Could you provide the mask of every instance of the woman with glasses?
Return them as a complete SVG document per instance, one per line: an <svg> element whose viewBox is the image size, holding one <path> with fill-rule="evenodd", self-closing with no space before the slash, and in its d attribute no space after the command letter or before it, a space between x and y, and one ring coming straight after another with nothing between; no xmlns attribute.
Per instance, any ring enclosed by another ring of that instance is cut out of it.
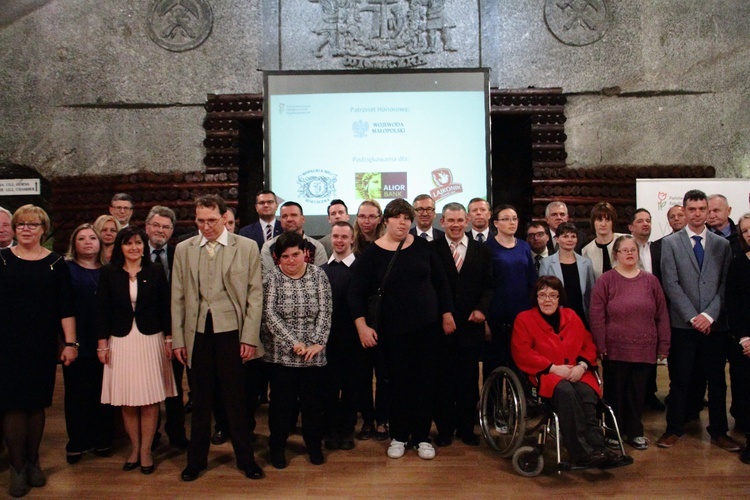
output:
<svg viewBox="0 0 750 500"><path fill-rule="evenodd" d="M121 407L126 431L131 441L131 449L123 470L130 471L140 467L142 474L151 474L155 468L151 448L157 425L160 402L177 394L173 373L169 361L172 355L169 285L162 266L154 264L149 259L146 233L138 227L129 226L117 233L111 263L102 270L97 290L99 315L98 320L99 329L97 354L104 367L101 402Z"/></svg>
<svg viewBox="0 0 750 500"><path fill-rule="evenodd" d="M596 349L591 336L576 313L565 306L565 290L560 280L554 276L541 276L536 282L531 294L535 305L530 309L518 314L514 324L512 338L512 355L517 366L537 389L539 396L549 400L559 419L561 438L568 452L571 462L574 466L609 468L620 464L621 458L607 449L603 434L597 419L597 406L602 393L595 374Z"/></svg>
<svg viewBox="0 0 750 500"><path fill-rule="evenodd" d="M0 364L0 412L9 459L10 482L9 493L16 498L29 493L30 487L41 487L47 483L39 463L39 450L45 424L45 409L51 405L58 359L66 366L70 365L78 356L70 274L63 257L43 247L42 243L50 228L50 219L44 210L34 205L23 205L13 215L11 223L18 245L0 251L0 317L2 321L0 332L3 360Z"/></svg>
<svg viewBox="0 0 750 500"><path fill-rule="evenodd" d="M98 233L102 241L102 260L105 264L110 261L114 247L115 238L122 227L117 219L110 215L100 215L95 221L93 225L94 230Z"/></svg>
<svg viewBox="0 0 750 500"><path fill-rule="evenodd" d="M79 354L76 363L63 368L65 391L64 409L68 441L66 448L66 459L69 464L74 464L80 461L84 452L93 449L99 456L108 456L113 435L113 407L101 403L103 367L97 356L97 288L102 266L101 256L101 239L91 224L82 224L75 229L71 235L66 261L72 278L72 288Z"/></svg>
<svg viewBox="0 0 750 500"><path fill-rule="evenodd" d="M384 227L381 208L378 202L372 199L369 199L362 202L358 208L356 219L354 225L354 239L353 252L358 258L369 244L381 237L384 231Z"/></svg>
<svg viewBox="0 0 750 500"><path fill-rule="evenodd" d="M617 218L617 213L614 207L608 202L601 202L596 204L592 210L590 218L591 227L595 230L595 239L582 248L581 254L592 261L595 279L598 279L605 272L613 268L613 243L621 234L614 232L613 225Z"/></svg>
<svg viewBox="0 0 750 500"><path fill-rule="evenodd" d="M610 403L620 426L630 445L639 450L645 450L648 446L642 423L642 415L649 378L657 359L667 358L670 345L670 325L666 301L660 284L655 276L639 268L638 246L632 235L622 235L613 242L613 254L616 268L601 275L594 288L591 303L590 319L591 329L604 370L605 399Z"/></svg>
<svg viewBox="0 0 750 500"><path fill-rule="evenodd" d="M535 283L537 274L530 246L525 241L515 237L519 222L516 210L510 205L500 205L493 210L492 218L497 234L485 243L491 251L492 257L494 290L489 309L488 322L491 333L491 341L484 344L483 361L483 375L485 380L497 366L512 366L512 359L510 353L510 337L513 323L518 313L527 309L531 306L529 295Z"/></svg>

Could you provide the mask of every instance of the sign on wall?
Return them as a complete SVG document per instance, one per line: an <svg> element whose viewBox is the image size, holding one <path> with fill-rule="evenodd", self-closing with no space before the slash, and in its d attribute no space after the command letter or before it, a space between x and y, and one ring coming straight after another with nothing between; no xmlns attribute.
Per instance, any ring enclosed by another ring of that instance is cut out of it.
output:
<svg viewBox="0 0 750 500"><path fill-rule="evenodd" d="M42 194L40 188L41 188L40 179L0 179L0 196L36 195Z"/></svg>

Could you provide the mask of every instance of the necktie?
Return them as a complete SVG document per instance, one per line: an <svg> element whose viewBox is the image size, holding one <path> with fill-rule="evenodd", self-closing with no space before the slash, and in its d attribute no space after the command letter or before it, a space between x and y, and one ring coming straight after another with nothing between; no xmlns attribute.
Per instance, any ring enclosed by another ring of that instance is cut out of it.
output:
<svg viewBox="0 0 750 500"><path fill-rule="evenodd" d="M485 238L483 233L478 233L476 239L479 243L483 243Z"/></svg>
<svg viewBox="0 0 750 500"><path fill-rule="evenodd" d="M218 242L214 241L208 241L206 244L206 248L209 255L209 256L213 258L215 254L215 250L218 244Z"/></svg>
<svg viewBox="0 0 750 500"><path fill-rule="evenodd" d="M542 256L541 255L537 255L534 257L535 261L535 265L537 273L537 274L539 273L540 265L542 258Z"/></svg>
<svg viewBox="0 0 750 500"><path fill-rule="evenodd" d="M702 237L696 235L691 237L695 242L693 249L696 258L700 269L702 267L704 256L704 250L701 244Z"/></svg>
<svg viewBox="0 0 750 500"><path fill-rule="evenodd" d="M428 238L428 234L426 232L422 232L420 235L420 237L426 239Z"/></svg>
<svg viewBox="0 0 750 500"><path fill-rule="evenodd" d="M267 224L265 230L265 240L267 241L271 239L272 239L272 226L271 224Z"/></svg>
<svg viewBox="0 0 750 500"><path fill-rule="evenodd" d="M463 260L458 250L459 244L451 241L450 246L452 254L456 267L456 269L460 272L462 266Z"/></svg>
<svg viewBox="0 0 750 500"><path fill-rule="evenodd" d="M152 253L153 259L152 257L152 262L160 264L164 269L166 276L169 277L168 272L168 268L165 261L162 259L162 255L165 249L161 248L159 249L154 249Z"/></svg>

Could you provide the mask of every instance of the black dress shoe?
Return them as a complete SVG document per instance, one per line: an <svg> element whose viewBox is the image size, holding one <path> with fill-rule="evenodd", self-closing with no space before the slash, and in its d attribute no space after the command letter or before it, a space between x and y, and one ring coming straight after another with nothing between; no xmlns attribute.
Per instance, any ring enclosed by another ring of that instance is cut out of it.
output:
<svg viewBox="0 0 750 500"><path fill-rule="evenodd" d="M135 461L137 462L126 462L123 466L123 470L126 471L130 471L134 470L139 467L140 467L140 461Z"/></svg>
<svg viewBox="0 0 750 500"><path fill-rule="evenodd" d="M178 436L180 437L170 438L169 442L171 447L176 448L181 450L185 450L188 448L190 441L184 436Z"/></svg>
<svg viewBox="0 0 750 500"><path fill-rule="evenodd" d="M324 456L321 449L316 449L314 450L309 451L309 457L311 464L316 465L321 465L325 462Z"/></svg>
<svg viewBox="0 0 750 500"><path fill-rule="evenodd" d="M254 462L249 465L245 467L244 472L246 477L253 480L258 480L264 478L264 473L262 469L258 465Z"/></svg>
<svg viewBox="0 0 750 500"><path fill-rule="evenodd" d="M112 453L111 447L107 446L106 447L96 448L95 448L94 453L96 456L104 458L109 457L113 454Z"/></svg>
<svg viewBox="0 0 750 500"><path fill-rule="evenodd" d="M593 452L581 459L574 464L578 467L597 467L603 464L608 460L608 456L604 452L600 451L593 451Z"/></svg>
<svg viewBox="0 0 750 500"><path fill-rule="evenodd" d="M67 454L66 452L66 460L68 464L72 465L78 463L82 458L83 454L80 452L76 453L72 453L68 452Z"/></svg>
<svg viewBox="0 0 750 500"><path fill-rule="evenodd" d="M386 424L380 424L382 425L378 425L378 427L383 427L383 430L380 430L376 429L375 432L374 436L375 440L380 441L384 441L388 440L389 436L389 432L388 425Z"/></svg>
<svg viewBox="0 0 750 500"><path fill-rule="evenodd" d="M339 448L342 450L350 450L355 448L355 444L353 434L348 434L340 439L339 444Z"/></svg>
<svg viewBox="0 0 750 500"><path fill-rule="evenodd" d="M211 443L215 445L220 445L225 443L228 439L228 438L227 434L223 431L215 431L211 438Z"/></svg>
<svg viewBox="0 0 750 500"><path fill-rule="evenodd" d="M153 464L150 466L141 466L140 469L141 469L141 473L145 475L148 475L153 473L155 469L155 465Z"/></svg>
<svg viewBox="0 0 750 500"><path fill-rule="evenodd" d="M434 441L436 446L439 447L443 447L450 446L452 443L452 437L443 435L437 435Z"/></svg>
<svg viewBox="0 0 750 500"><path fill-rule="evenodd" d="M461 441L465 444L471 446L479 446L480 444L480 437L477 435L473 433L469 434L466 434L461 437Z"/></svg>
<svg viewBox="0 0 750 500"><path fill-rule="evenodd" d="M196 480L199 476L203 469L199 469L189 466L182 471L181 476L182 481L188 482Z"/></svg>
<svg viewBox="0 0 750 500"><path fill-rule="evenodd" d="M287 464L284 449L280 450L271 450L270 455L271 464L275 468L280 470L286 468Z"/></svg>
<svg viewBox="0 0 750 500"><path fill-rule="evenodd" d="M374 428L372 423L363 423L360 431L357 436L357 439L362 440L367 440L371 439L374 435Z"/></svg>

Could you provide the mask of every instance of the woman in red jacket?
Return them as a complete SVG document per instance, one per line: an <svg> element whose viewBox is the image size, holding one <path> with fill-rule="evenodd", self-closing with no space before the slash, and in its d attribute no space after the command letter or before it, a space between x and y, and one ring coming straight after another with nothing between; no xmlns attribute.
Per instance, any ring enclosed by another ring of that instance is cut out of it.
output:
<svg viewBox="0 0 750 500"><path fill-rule="evenodd" d="M532 384L536 386L540 396L549 399L559 419L561 438L567 449L572 463L577 466L606 468L618 465L621 457L608 450L596 414L596 408L602 393L593 370L596 358L596 349L590 333L586 330L581 320L572 309L560 306L565 302L564 286L558 278L553 276L541 276L536 283L532 299L536 306L519 314L515 320L511 343L512 356L520 370L527 374Z"/></svg>

